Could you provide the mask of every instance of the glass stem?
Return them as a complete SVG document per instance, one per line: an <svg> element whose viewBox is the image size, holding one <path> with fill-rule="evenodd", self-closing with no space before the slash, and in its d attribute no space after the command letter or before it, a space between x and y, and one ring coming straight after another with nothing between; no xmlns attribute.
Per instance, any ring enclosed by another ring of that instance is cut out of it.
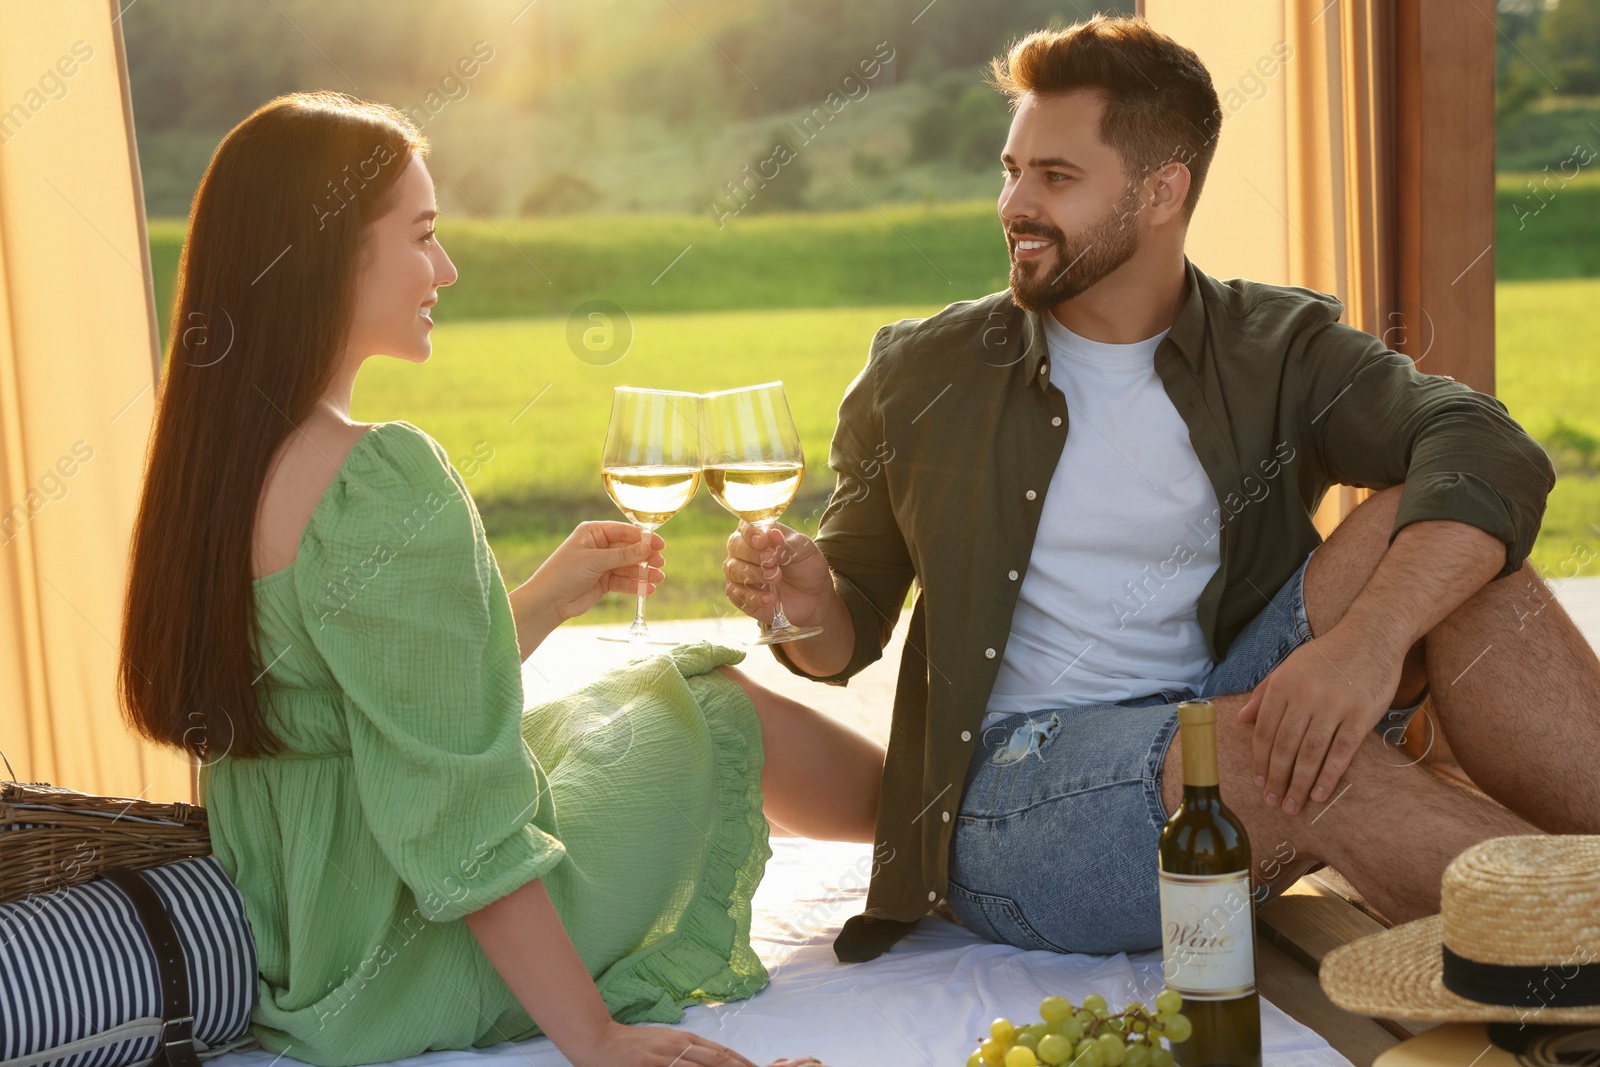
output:
<svg viewBox="0 0 1600 1067"><path fill-rule="evenodd" d="M642 629L644 625L644 618L646 598L646 593L642 591L648 578L648 563L641 563L640 575L641 585L641 591L637 595L636 616L635 625Z"/></svg>
<svg viewBox="0 0 1600 1067"><path fill-rule="evenodd" d="M774 605L774 614L768 628L769 632L775 632L789 629L791 624L785 615L775 586L774 593L775 598Z"/></svg>
<svg viewBox="0 0 1600 1067"><path fill-rule="evenodd" d="M629 638L642 639L648 635L645 619L646 588L649 570L648 558L640 563L640 585L636 600L636 616L628 632ZM647 536L652 532L650 528L640 526L641 531Z"/></svg>
<svg viewBox="0 0 1600 1067"><path fill-rule="evenodd" d="M773 585L774 601L774 612L767 628L768 633L791 629L792 625L786 617L781 604L782 560L776 560L775 564L779 570L779 576ZM771 527L763 527L764 532L770 533Z"/></svg>

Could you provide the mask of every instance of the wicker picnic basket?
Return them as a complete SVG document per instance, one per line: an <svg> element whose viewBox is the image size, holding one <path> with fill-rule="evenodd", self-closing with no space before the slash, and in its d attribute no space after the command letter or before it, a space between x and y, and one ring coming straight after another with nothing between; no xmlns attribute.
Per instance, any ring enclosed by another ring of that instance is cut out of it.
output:
<svg viewBox="0 0 1600 1067"><path fill-rule="evenodd" d="M86 882L108 868L145 869L212 854L207 818L204 808L184 803L156 803L138 799L94 795L41 783L0 782L0 904Z"/></svg>

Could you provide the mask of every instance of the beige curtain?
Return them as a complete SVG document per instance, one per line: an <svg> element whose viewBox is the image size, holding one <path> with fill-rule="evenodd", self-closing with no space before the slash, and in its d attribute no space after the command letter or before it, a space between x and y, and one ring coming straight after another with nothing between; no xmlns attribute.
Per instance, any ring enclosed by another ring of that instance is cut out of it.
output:
<svg viewBox="0 0 1600 1067"><path fill-rule="evenodd" d="M1419 328L1395 304L1394 166L1390 118L1393 97L1391 0L1229 0L1223 19L1216 4L1182 0L1142 0L1141 11L1154 26L1195 51L1211 73L1225 115L1218 147L1188 238L1188 254L1210 274L1306 287L1338 296L1346 306L1343 322L1386 339L1395 348L1405 330ZM1366 493L1339 486L1328 494L1316 518L1325 535Z"/></svg>
<svg viewBox="0 0 1600 1067"><path fill-rule="evenodd" d="M127 553L152 413L153 387L159 360L153 292L124 54L115 0L54 0L8 5L0 38L0 745L18 777L89 791L159 800L191 800L190 770L181 756L139 743L120 721L114 691Z"/></svg>
<svg viewBox="0 0 1600 1067"><path fill-rule="evenodd" d="M1345 323L1386 339L1395 348L1406 331L1417 327L1395 305L1394 163L1389 115L1393 98L1391 10L1388 0L1343 0L1328 7L1326 0L1288 0L1285 6L1286 37L1304 63L1286 80L1288 107L1287 139L1289 216L1304 225L1290 240L1290 275L1296 284L1336 294L1345 304ZM1315 518L1325 534L1369 492L1342 485L1328 495Z"/></svg>

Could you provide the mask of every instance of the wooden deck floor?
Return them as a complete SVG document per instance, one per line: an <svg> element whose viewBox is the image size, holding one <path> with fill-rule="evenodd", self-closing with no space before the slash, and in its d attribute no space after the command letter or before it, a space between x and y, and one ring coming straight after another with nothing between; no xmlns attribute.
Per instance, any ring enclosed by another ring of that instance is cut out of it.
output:
<svg viewBox="0 0 1600 1067"><path fill-rule="evenodd" d="M1405 1039L1430 1029L1431 1025L1376 1019L1347 1012L1328 1001L1316 977L1322 958L1333 949L1352 940L1384 929L1384 925L1357 906L1358 895L1337 873L1327 868L1302 878L1281 897L1266 904L1258 911L1258 987L1269 1001L1322 1036L1357 1067L1368 1067L1377 1055Z"/></svg>

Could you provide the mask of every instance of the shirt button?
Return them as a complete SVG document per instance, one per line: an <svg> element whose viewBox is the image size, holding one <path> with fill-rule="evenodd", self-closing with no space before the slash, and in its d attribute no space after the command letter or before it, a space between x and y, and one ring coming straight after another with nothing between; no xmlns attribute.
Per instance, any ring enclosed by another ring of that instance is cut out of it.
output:
<svg viewBox="0 0 1600 1067"><path fill-rule="evenodd" d="M963 731L961 734L961 740L964 742L970 742L972 736L970 731Z"/></svg>
<svg viewBox="0 0 1600 1067"><path fill-rule="evenodd" d="M1036 499L1036 491L1030 489L1025 492L1026 499L1030 501Z"/></svg>
<svg viewBox="0 0 1600 1067"><path fill-rule="evenodd" d="M937 900L937 893L934 891L929 891L928 898L930 902Z"/></svg>
<svg viewBox="0 0 1600 1067"><path fill-rule="evenodd" d="M950 812L946 811L942 813L942 817L943 821L948 823L950 820Z"/></svg>
<svg viewBox="0 0 1600 1067"><path fill-rule="evenodd" d="M1039 375L1042 376L1046 375L1048 370L1048 364L1042 362L1039 367Z"/></svg>
<svg viewBox="0 0 1600 1067"><path fill-rule="evenodd" d="M1013 569L1008 571L1008 576L1009 580L1014 581L1018 580L1019 574L1017 570Z"/></svg>
<svg viewBox="0 0 1600 1067"><path fill-rule="evenodd" d="M993 659L996 655L996 650L992 647L990 647L985 649L984 653L986 658Z"/></svg>
<svg viewBox="0 0 1600 1067"><path fill-rule="evenodd" d="M1058 416L1052 418L1052 426L1059 427L1062 423L1062 418Z"/></svg>

